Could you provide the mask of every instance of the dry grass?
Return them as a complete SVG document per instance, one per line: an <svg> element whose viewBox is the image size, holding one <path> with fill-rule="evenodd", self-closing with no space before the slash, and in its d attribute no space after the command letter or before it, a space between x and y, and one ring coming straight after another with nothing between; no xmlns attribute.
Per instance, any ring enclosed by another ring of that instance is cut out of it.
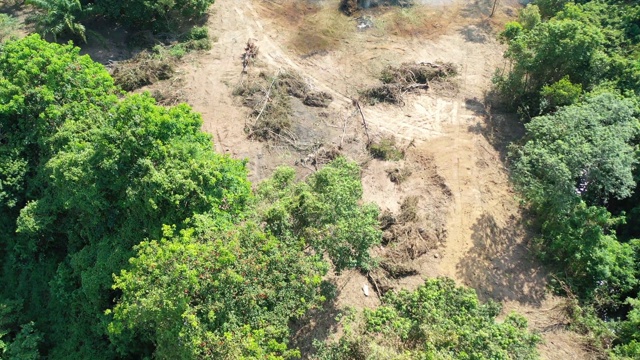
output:
<svg viewBox="0 0 640 360"><path fill-rule="evenodd" d="M273 19L278 23L296 29L295 34L290 40L288 46L294 51L301 55L311 55L325 52L336 49L355 33L355 26L349 17L339 12L339 1L331 1L323 2L322 5L305 1L282 0L278 1L267 1L264 6L266 15Z"/></svg>
<svg viewBox="0 0 640 360"><path fill-rule="evenodd" d="M448 31L450 26L456 22L460 11L459 7L455 5L437 8L419 5L404 8L396 7L389 7L377 15L376 28L380 34L389 34L402 37L435 37L443 34Z"/></svg>
<svg viewBox="0 0 640 360"><path fill-rule="evenodd" d="M288 86L282 84L282 79L287 75L260 73L257 77L251 78L237 86L233 91L233 95L242 97L242 104L252 109L251 116L253 121L246 127L250 138L266 141L271 140L276 140L283 136L288 136L292 123L290 118L291 112L291 106L288 94Z"/></svg>
<svg viewBox="0 0 640 360"><path fill-rule="evenodd" d="M300 54L308 54L329 51L337 48L355 32L354 26L346 16L334 9L326 9L313 15L304 18L299 28L298 34L291 39L290 47Z"/></svg>

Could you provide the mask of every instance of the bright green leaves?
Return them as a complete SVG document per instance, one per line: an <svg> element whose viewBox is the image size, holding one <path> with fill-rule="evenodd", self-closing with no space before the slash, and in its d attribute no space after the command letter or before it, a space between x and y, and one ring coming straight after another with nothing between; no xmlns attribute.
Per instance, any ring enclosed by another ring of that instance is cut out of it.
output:
<svg viewBox="0 0 640 360"><path fill-rule="evenodd" d="M582 103L559 109L555 114L534 118L527 126L527 142L521 147L512 148L512 156L515 160L513 168L516 181L522 185L527 196L549 210L547 199L557 203L552 205L551 209L557 209L572 203L572 199L582 197L592 204L600 204L606 202L609 197L624 198L629 196L635 185L632 172L637 161L634 154L635 149L631 142L638 133L638 121L636 117L636 106L634 102L609 93L604 93L593 96Z"/></svg>
<svg viewBox="0 0 640 360"><path fill-rule="evenodd" d="M511 71L507 74L498 74L495 81L499 89L505 96L509 96L509 100L515 102L532 95L537 95L543 86L557 82L567 75L572 82L588 87L593 84L592 79L599 70L597 62L603 51L604 36L598 26L584 23L571 19L553 20L545 22L537 22L529 16L523 26L534 26L529 30L519 29L513 24L501 35L508 41L509 47L504 56L512 62Z"/></svg>
<svg viewBox="0 0 640 360"><path fill-rule="evenodd" d="M622 92L631 91L638 93L640 89L640 73L637 62L637 21L639 8L636 4L595 0L579 4L553 0L549 1L537 1L521 10L518 22L509 22L499 37L509 45L504 55L512 64L507 73L498 72L494 80L498 88L508 102L531 116L552 111L558 106L571 104L577 100L579 87L589 92L601 85L605 84Z"/></svg>
<svg viewBox="0 0 640 360"><path fill-rule="evenodd" d="M264 182L257 189L258 200L265 204L259 208L267 224L267 230L280 237L291 237L295 239L303 239L319 253L327 253L338 272L348 268L359 268L366 269L373 265L368 250L374 245L380 243L381 235L377 218L379 209L372 205L361 205L362 187L360 180L360 169L356 164L343 158L338 158L314 174L304 183L293 183L293 170L284 168L277 171L272 179Z"/></svg>
<svg viewBox="0 0 640 360"><path fill-rule="evenodd" d="M287 349L288 319L302 315L322 300L319 290L320 280L328 268L315 257L302 255L303 248L289 245L261 232L255 225L249 223L219 233L213 232L208 227L195 233L207 234L195 239L192 231L184 231L158 242L144 242L137 246L137 256L131 260L131 268L117 276L114 288L122 291L123 296L113 311L114 319L109 328L112 337L124 354L135 349L136 338L126 337L127 332L135 332L144 341L151 342L156 348L154 355L160 359L235 358L288 358L297 353Z"/></svg>
<svg viewBox="0 0 640 360"><path fill-rule="evenodd" d="M567 75L558 81L550 85L544 85L540 92L542 99L541 110L545 111L555 109L560 106L564 106L573 104L577 102L582 93L582 86L579 84L572 84Z"/></svg>
<svg viewBox="0 0 640 360"><path fill-rule="evenodd" d="M144 242L137 247L137 256L131 260L132 267L116 277L115 289L122 291L122 298L114 310L114 319L110 327L111 336L122 353L139 351L135 344L152 344L157 358L267 358L280 359L293 357L298 353L287 348L288 320L302 316L325 298L320 293L322 279L329 267L322 257L326 253L337 270L371 266L370 247L380 241L376 207L360 205L362 190L358 165L339 157L308 178L307 182L296 182L294 169L279 168L272 177L259 185L253 205L245 214L245 222L227 227L219 225L217 212L195 216L189 223L194 227L175 236L170 228L164 228L165 238L159 242Z"/></svg>
<svg viewBox="0 0 640 360"><path fill-rule="evenodd" d="M64 121L64 117L60 116L62 108L67 104L88 99L98 106L115 102L113 81L102 65L95 63L87 56L80 56L78 48L50 44L33 35L18 41L11 41L4 44L0 56L0 141L3 145L0 149L0 159L5 166L0 167L0 206L14 207L25 204L24 194L32 191L26 180L27 174L33 172L46 154L46 140L57 131Z"/></svg>
<svg viewBox="0 0 640 360"><path fill-rule="evenodd" d="M632 252L628 244L620 244L610 230L621 221L612 217L603 205L612 199L621 199L630 196L636 185L632 174L637 162L633 141L638 133L638 121L636 117L636 103L607 92L588 98L585 102L560 108L555 114L537 117L527 124L527 140L521 147L512 147L512 167L514 179L540 218L542 226L541 254L547 259L562 266L568 279L578 292L589 299L597 292L602 292L600 299L604 301L629 291L637 284Z"/></svg>
<svg viewBox="0 0 640 360"><path fill-rule="evenodd" d="M0 297L23 302L21 313L0 328L4 351L18 351L26 357L41 349L49 359L78 358L152 357L177 359L223 358L288 359L299 354L287 346L289 320L302 316L323 301L321 282L330 267L324 256L330 258L337 270L371 267L370 247L381 240L376 207L361 204L360 168L341 157L309 177L306 182L294 182L295 171L282 169L260 186L254 199L244 162L214 153L210 136L201 132L202 118L185 104L170 108L160 107L148 94L120 96L104 68L77 54L79 49L47 43L35 36L7 43L0 54L0 157L4 166L0 167L0 246L3 262Z"/></svg>
<svg viewBox="0 0 640 360"><path fill-rule="evenodd" d="M77 48L47 43L35 35L19 41L7 42L0 54L0 114L1 135L0 158L6 166L0 167L0 192L3 235L0 239L5 264L2 275L4 296L26 300L18 325L36 320L36 326L45 327L44 336L50 358L87 357L96 351L105 357L113 356L105 337L107 320L103 312L113 305L112 274L120 271L132 255L132 247L148 237L160 237L162 224L174 224L181 228L198 213L206 213L212 216L211 226L223 227L242 218L251 192L244 163L213 153L210 137L200 131L201 117L185 105L169 108L160 107L147 95L134 95L119 99L111 78L103 67L80 55ZM18 334L14 332L7 336L15 341Z"/></svg>
<svg viewBox="0 0 640 360"><path fill-rule="evenodd" d="M341 338L338 344L326 347L320 353L319 359L345 360L356 358L379 359L383 358L404 359L537 359L536 345L540 340L539 336L528 333L526 320L519 315L509 315L501 324L495 320L500 311L500 304L494 303L480 304L474 290L457 287L453 280L442 278L428 280L415 291L388 292L385 296L383 305L374 310L365 310L361 321L346 320L346 335Z"/></svg>

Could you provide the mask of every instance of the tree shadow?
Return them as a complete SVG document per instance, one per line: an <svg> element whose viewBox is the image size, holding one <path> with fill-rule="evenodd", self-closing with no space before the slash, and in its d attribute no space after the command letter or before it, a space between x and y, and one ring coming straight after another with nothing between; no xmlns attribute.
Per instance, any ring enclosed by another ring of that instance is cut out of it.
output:
<svg viewBox="0 0 640 360"><path fill-rule="evenodd" d="M486 30L480 27L473 25L466 25L458 31L464 37L465 41L475 43L485 43L488 39Z"/></svg>
<svg viewBox="0 0 640 360"><path fill-rule="evenodd" d="M309 311L306 315L301 318L291 321L289 327L291 331L290 348L296 348L300 350L302 359L309 359L316 354L317 350L314 346L314 341L324 342L333 334L337 332L339 325L338 317L343 311L338 308L337 304L337 300L340 294L340 289L338 289L332 280L329 284L334 293L323 303L322 307Z"/></svg>
<svg viewBox="0 0 640 360"><path fill-rule="evenodd" d="M476 1L471 1L466 4L461 10L461 15L466 18L481 18L486 17L490 15L495 0L474 0Z"/></svg>
<svg viewBox="0 0 640 360"><path fill-rule="evenodd" d="M1 2L0 3L0 13L2 13L7 14L12 16L16 16L17 13L24 11L24 9L25 1L21 0L9 0Z"/></svg>
<svg viewBox="0 0 640 360"><path fill-rule="evenodd" d="M470 98L465 99L465 108L472 111L479 119L479 121L468 127L468 131L477 134L482 135L493 148L499 153L501 161L505 164L507 163L509 145L521 139L525 134L525 126L515 113L509 112L501 104L496 94L490 93L484 99Z"/></svg>
<svg viewBox="0 0 640 360"><path fill-rule="evenodd" d="M162 32L154 32L150 30L136 30L101 17L86 22L86 43L76 43L75 45L81 48L81 54L87 54L95 61L107 66L115 62L131 59L144 50L150 50L156 45L169 45L178 43L182 35L187 34L189 30L196 26L206 26L209 16L207 14L199 18L190 20L180 24L180 26L170 30ZM64 39L60 42L66 42L69 39Z"/></svg>
<svg viewBox="0 0 640 360"><path fill-rule="evenodd" d="M479 217L471 228L473 232L471 236L474 245L465 256L456 266L458 275L466 285L476 289L481 300L514 301L526 304L539 306L545 298L546 274L541 266L537 264L526 245L531 236L518 217L512 215L504 224L499 224L492 215L485 212Z"/></svg>

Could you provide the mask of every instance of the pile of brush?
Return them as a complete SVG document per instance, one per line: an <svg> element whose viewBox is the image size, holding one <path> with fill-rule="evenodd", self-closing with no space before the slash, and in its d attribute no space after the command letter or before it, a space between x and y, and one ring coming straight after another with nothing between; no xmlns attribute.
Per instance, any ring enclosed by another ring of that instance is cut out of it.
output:
<svg viewBox="0 0 640 360"><path fill-rule="evenodd" d="M382 85L371 87L361 91L361 95L371 106L381 102L385 102L400 105L404 105L403 96L408 92L429 89L431 81L441 81L457 75L457 67L451 63L433 63L423 62L418 64L410 63L404 63L398 67L392 66L387 66L382 72L380 78Z"/></svg>

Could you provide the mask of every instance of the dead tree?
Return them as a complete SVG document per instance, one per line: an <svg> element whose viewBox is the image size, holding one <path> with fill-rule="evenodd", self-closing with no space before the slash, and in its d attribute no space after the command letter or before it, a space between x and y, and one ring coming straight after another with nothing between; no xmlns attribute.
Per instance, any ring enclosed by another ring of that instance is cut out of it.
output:
<svg viewBox="0 0 640 360"><path fill-rule="evenodd" d="M242 72L245 73L247 72L247 69L250 63L257 57L258 53L258 47L252 39L249 39L245 47L245 52L241 55L243 68Z"/></svg>

